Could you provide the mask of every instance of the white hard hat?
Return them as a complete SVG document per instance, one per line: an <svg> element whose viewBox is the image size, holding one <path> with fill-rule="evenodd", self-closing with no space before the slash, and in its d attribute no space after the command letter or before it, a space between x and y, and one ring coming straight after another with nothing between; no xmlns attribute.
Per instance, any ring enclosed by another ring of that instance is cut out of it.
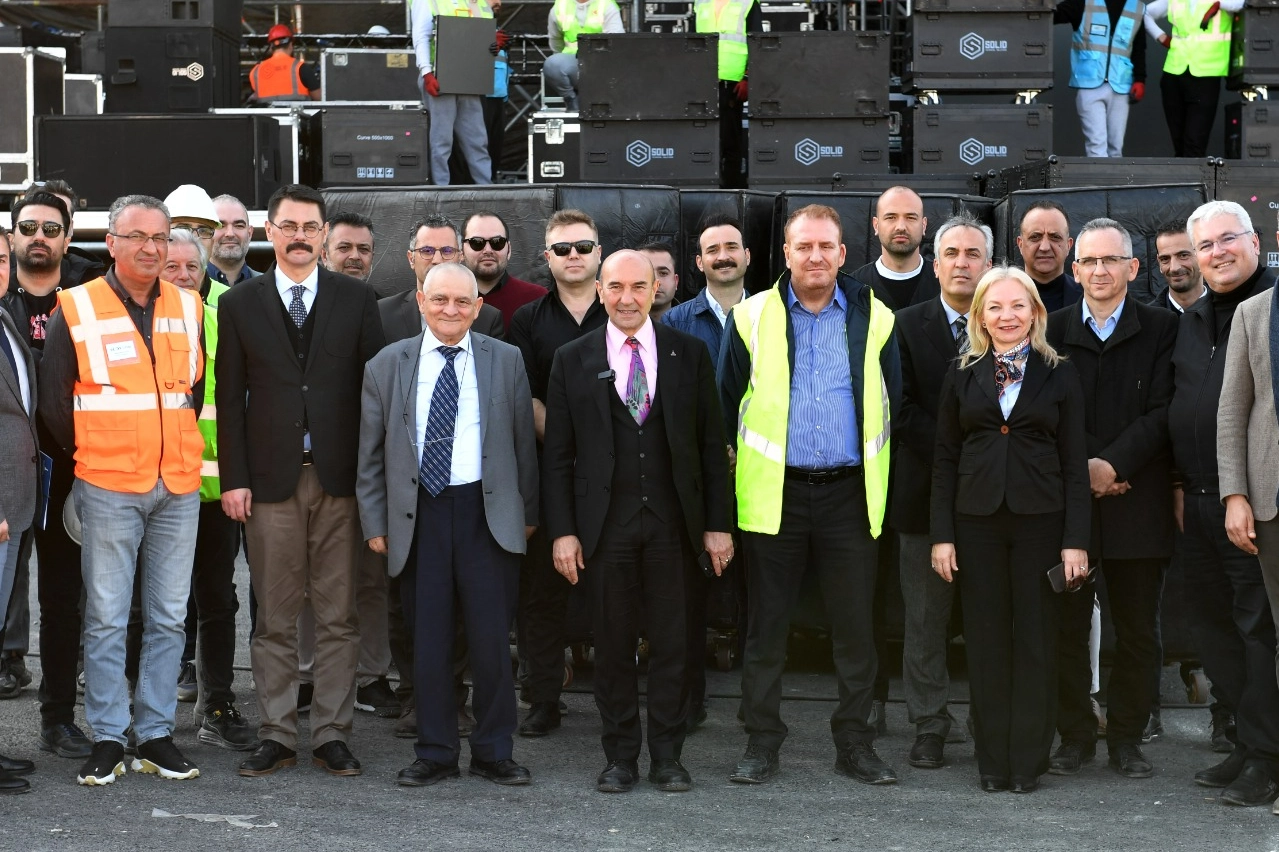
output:
<svg viewBox="0 0 1279 852"><path fill-rule="evenodd" d="M78 545L82 545L82 531L80 522L74 501L73 495L68 495L64 503L62 511L62 521L65 529L69 537Z"/></svg>
<svg viewBox="0 0 1279 852"><path fill-rule="evenodd" d="M180 186L169 194L164 201L172 219L184 218L204 220L211 227L219 227L219 218L212 200L205 190L193 184L186 184Z"/></svg>
<svg viewBox="0 0 1279 852"><path fill-rule="evenodd" d="M373 25L367 32L368 35L390 35L390 31L385 26L378 24L380 25Z"/></svg>

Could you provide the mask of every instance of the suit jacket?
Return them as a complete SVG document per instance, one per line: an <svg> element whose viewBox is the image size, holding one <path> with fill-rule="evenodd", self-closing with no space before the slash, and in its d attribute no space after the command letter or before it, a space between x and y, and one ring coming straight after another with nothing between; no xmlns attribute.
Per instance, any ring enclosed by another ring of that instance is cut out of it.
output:
<svg viewBox="0 0 1279 852"><path fill-rule="evenodd" d="M417 290L413 289L401 294L378 299L377 305L387 343L400 341L422 334L422 316L417 304L416 295ZM505 335L502 313L490 305L483 304L478 316L472 327L472 331L502 341Z"/></svg>
<svg viewBox="0 0 1279 852"><path fill-rule="evenodd" d="M18 546L16 535L31 526L36 510L40 478L35 417L37 401L36 368L26 337L5 309L0 308L0 334L6 327L19 342L14 354L19 370L25 370L29 385L30 412L23 406L19 378L9 366L8 360L0 355L0 520L7 520L14 547Z"/></svg>
<svg viewBox="0 0 1279 852"><path fill-rule="evenodd" d="M1019 396L1006 422L999 406L991 353L962 370L955 367L948 372L940 399L931 506L931 538L934 543L955 542L954 523L955 513L983 516L994 514L1005 503L1014 514L1042 514L1064 511L1063 548L1087 549L1090 539L1090 501L1082 393L1077 373L1068 360L1051 369L1034 349L1029 356Z"/></svg>
<svg viewBox="0 0 1279 852"><path fill-rule="evenodd" d="M1235 311L1226 356L1224 379L1217 412L1217 438L1220 493L1222 499L1234 493L1247 496L1257 521L1270 521L1279 514L1275 499L1279 489L1279 425L1277 421L1271 369L1270 343L1270 312L1274 293L1268 290L1244 300Z"/></svg>
<svg viewBox="0 0 1279 852"><path fill-rule="evenodd" d="M927 510L931 490L933 454L936 442L938 405L943 382L951 365L958 355L957 344L939 296L929 301L908 307L896 313L895 334L901 361L902 379L902 402L892 426L894 452L890 525L900 533L927 534L929 525Z"/></svg>
<svg viewBox="0 0 1279 852"><path fill-rule="evenodd" d="M304 420L309 427L313 460L324 492L335 497L354 497L364 364L385 345L373 289L361 281L319 267L313 330L305 365L300 363L286 327L281 298L276 288L274 268L227 291L219 301L219 340L215 371L220 475L222 491L250 487L257 502L281 502L293 496L302 468Z"/></svg>
<svg viewBox="0 0 1279 852"><path fill-rule="evenodd" d="M609 394L617 394L613 383L598 377L609 370L605 325L562 347L555 353L548 387L545 438L543 448L543 505L548 538L576 535L582 544L584 558L589 559L599 544L610 502L609 492L614 472L614 440ZM656 393L662 400L663 421L673 462L671 471L692 550L700 552L705 531L731 531L730 486L725 438L715 388L715 375L708 349L700 339L655 322L658 363Z"/></svg>
<svg viewBox="0 0 1279 852"><path fill-rule="evenodd" d="M391 576L397 576L405 565L414 539L420 457L415 446L418 367L424 336L420 331L415 337L390 344L364 367L357 500L365 538L388 536L388 566ZM471 333L480 411L484 508L489 529L502 549L515 553L525 553L525 527L538 524L538 463L530 390L519 349L479 334Z"/></svg>
<svg viewBox="0 0 1279 852"><path fill-rule="evenodd" d="M1128 297L1112 335L1104 344L1085 324L1080 303L1051 314L1047 328L1048 340L1056 350L1067 355L1079 375L1083 393L1087 458L1100 458L1112 464L1120 480L1133 486L1126 494L1094 500L1092 556L1118 559L1171 558L1174 538L1171 475L1172 462L1167 416L1173 388L1172 359L1179 317L1174 311L1157 308Z"/></svg>

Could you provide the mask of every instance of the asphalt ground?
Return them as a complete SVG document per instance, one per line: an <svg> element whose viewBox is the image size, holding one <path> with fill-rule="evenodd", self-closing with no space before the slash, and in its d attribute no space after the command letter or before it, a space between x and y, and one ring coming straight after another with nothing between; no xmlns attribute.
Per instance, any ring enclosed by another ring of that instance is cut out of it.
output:
<svg viewBox="0 0 1279 852"><path fill-rule="evenodd" d="M943 770L913 770L905 760L913 739L897 680L892 681L888 734L877 741L878 752L899 774L897 786L869 787L836 774L828 720L837 690L832 675L814 666L786 677L783 713L792 731L781 753L781 773L764 786L733 785L726 777L745 746L745 735L736 719L739 673L709 672L710 717L685 746L684 761L696 783L690 793L666 795L642 781L630 794L606 795L595 792L594 778L604 765L587 669L578 669L563 727L544 739L517 739L515 757L534 773L531 786L507 789L465 774L468 747L462 746L463 777L427 788L400 788L394 774L413 760L411 742L391 736L393 721L358 712L351 747L365 768L362 777L335 778L310 765L304 716L299 765L260 779L239 778L235 770L244 755L197 743L191 704L180 704L175 741L202 770L199 779L181 782L130 772L105 788L85 788L74 783L79 763L37 751L38 718L34 684L13 700L0 702L0 753L36 760L30 795L0 797L0 850L381 850L783 850L815 848L865 850L1279 850L1279 819L1266 808L1243 809L1224 806L1191 780L1193 773L1222 759L1208 747L1208 710L1184 705L1164 709L1165 734L1144 749L1156 769L1153 779L1125 780L1106 766L1105 749L1075 777L1046 776L1036 794L981 793L971 743L949 745ZM240 668L235 685L246 717L258 718L248 672ZM1185 701L1175 668L1165 670L1165 701ZM967 683L954 683L955 715L966 718ZM158 812L181 815L213 815L201 820L158 816ZM247 644L242 641L237 663L247 667ZM247 616L241 611L241 635L247 637ZM39 657L27 659L38 679Z"/></svg>

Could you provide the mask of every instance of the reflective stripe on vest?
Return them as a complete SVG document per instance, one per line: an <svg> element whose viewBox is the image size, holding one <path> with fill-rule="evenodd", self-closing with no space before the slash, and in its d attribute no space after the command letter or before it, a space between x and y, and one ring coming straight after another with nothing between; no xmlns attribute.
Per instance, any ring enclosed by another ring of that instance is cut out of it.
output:
<svg viewBox="0 0 1279 852"><path fill-rule="evenodd" d="M726 0L717 16L715 12L716 0L698 0L694 6L696 17L695 29L699 33L719 33L718 62L718 75L720 80L738 82L746 75L748 60L746 25L747 17L756 0Z"/></svg>
<svg viewBox="0 0 1279 852"><path fill-rule="evenodd" d="M553 10L557 23L561 30L564 41L563 53L573 55L577 53L577 38L581 33L594 34L603 33L605 14L608 5L613 4L613 0L590 0L587 11L585 22L579 25L576 13L577 0L557 0Z"/></svg>
<svg viewBox="0 0 1279 852"><path fill-rule="evenodd" d="M197 491L204 443L195 418L192 389L204 370L200 351L201 305L198 297L162 280L153 309L152 356L121 300L104 278L58 293L58 307L64 314L77 357L77 377L73 391L76 476L101 488L128 493L151 492L159 478L174 495Z"/></svg>
<svg viewBox="0 0 1279 852"><path fill-rule="evenodd" d="M744 342L751 357L751 376L739 407L736 488L740 529L772 535L780 530L790 403L790 360L787 354L787 318L780 282L769 290L751 297L733 311L734 330ZM891 311L871 295L867 340L863 362L863 391L860 403L863 467L866 490L868 528L875 539L881 534L886 507L891 440L891 428L888 390L879 362L881 351L891 338L894 319Z"/></svg>
<svg viewBox="0 0 1279 852"><path fill-rule="evenodd" d="M1112 31L1109 10L1104 0L1088 0L1079 28L1072 32L1071 73L1069 84L1073 88L1092 89L1108 83L1117 94L1127 94L1131 89L1134 71L1131 56L1135 37L1143 37L1141 28L1145 5L1141 0L1127 0L1117 23Z"/></svg>
<svg viewBox="0 0 1279 852"><path fill-rule="evenodd" d="M215 402L215 367L218 338L218 303L222 294L229 290L228 286L216 281L210 281L210 287L205 306L203 323L205 347L204 383L204 401L198 419L198 426L205 442L201 468L200 500L204 502L218 501L221 495L217 445L217 410Z"/></svg>
<svg viewBox="0 0 1279 852"><path fill-rule="evenodd" d="M1225 77L1229 70L1231 33L1233 26L1233 16L1221 10L1212 19L1206 31L1199 28L1201 20L1212 4L1213 0L1169 0L1167 18L1172 27L1172 36L1164 68L1165 73L1176 74L1188 72L1195 77Z"/></svg>
<svg viewBox="0 0 1279 852"><path fill-rule="evenodd" d="M308 96L310 90L301 82L300 73L302 59L290 56L287 52L279 51L254 66L250 73L250 82L254 93L259 100L280 99L302 99Z"/></svg>

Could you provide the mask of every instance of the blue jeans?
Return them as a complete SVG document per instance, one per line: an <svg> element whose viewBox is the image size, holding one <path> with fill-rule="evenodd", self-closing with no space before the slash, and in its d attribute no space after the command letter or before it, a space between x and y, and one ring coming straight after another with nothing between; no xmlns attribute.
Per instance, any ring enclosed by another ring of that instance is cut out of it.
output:
<svg viewBox="0 0 1279 852"><path fill-rule="evenodd" d="M0 619L7 610L14 583L24 530L16 530L10 529L8 539L4 542L0 542Z"/></svg>
<svg viewBox="0 0 1279 852"><path fill-rule="evenodd" d="M85 632L85 715L97 742L111 740L124 744L130 720L128 687L125 676L126 634L136 568L142 570L141 593L143 635L138 678L134 696L134 725L138 743L171 735L176 721L176 686L184 640L184 625L191 580L199 510L199 492L173 495L160 480L148 494L134 494L110 491L76 479L73 492L83 530L82 571L86 595Z"/></svg>

